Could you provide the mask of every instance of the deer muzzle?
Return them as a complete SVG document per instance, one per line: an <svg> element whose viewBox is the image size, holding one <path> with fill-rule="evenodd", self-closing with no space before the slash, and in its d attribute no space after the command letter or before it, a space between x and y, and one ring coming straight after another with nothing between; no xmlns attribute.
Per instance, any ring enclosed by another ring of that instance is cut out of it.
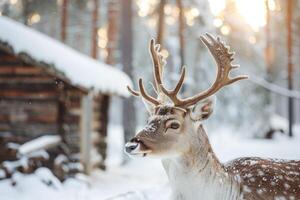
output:
<svg viewBox="0 0 300 200"><path fill-rule="evenodd" d="M136 137L130 140L130 141L125 144L125 149L124 149L127 154L134 156L143 156L143 157L147 155L147 154L151 152L148 148L144 143L143 141Z"/></svg>

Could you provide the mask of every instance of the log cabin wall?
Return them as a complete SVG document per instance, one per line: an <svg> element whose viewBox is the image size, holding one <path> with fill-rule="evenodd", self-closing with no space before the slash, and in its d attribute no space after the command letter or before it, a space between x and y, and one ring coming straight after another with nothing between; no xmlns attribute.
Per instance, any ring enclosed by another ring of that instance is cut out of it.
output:
<svg viewBox="0 0 300 200"><path fill-rule="evenodd" d="M30 64L24 62L18 57L0 50L0 132L9 132L17 136L21 136L25 138L30 139L45 134L61 134L63 138L70 148L72 152L79 152L79 129L81 110L81 99L86 94L77 88L54 76L48 73L41 67Z"/></svg>

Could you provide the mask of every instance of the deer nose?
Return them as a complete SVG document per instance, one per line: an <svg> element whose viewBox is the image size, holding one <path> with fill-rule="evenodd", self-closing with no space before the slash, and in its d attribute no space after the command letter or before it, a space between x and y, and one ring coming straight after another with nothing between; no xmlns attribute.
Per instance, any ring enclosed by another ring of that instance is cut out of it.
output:
<svg viewBox="0 0 300 200"><path fill-rule="evenodd" d="M126 153L130 153L138 147L139 143L135 141L131 140L131 141L125 144L125 149Z"/></svg>

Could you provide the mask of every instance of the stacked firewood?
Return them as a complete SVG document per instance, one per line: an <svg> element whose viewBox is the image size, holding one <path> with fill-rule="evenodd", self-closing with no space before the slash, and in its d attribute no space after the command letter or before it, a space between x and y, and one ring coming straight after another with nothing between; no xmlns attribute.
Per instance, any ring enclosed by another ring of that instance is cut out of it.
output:
<svg viewBox="0 0 300 200"><path fill-rule="evenodd" d="M40 137L24 142L19 138L7 136L0 137L0 180L3 179L11 178L15 172L19 172L27 174L33 173L37 168L42 167L46 167L50 169L61 181L68 177L84 170L79 162L79 159L73 158L75 157L69 154L67 145L61 142L61 138L57 135L45 135Z"/></svg>

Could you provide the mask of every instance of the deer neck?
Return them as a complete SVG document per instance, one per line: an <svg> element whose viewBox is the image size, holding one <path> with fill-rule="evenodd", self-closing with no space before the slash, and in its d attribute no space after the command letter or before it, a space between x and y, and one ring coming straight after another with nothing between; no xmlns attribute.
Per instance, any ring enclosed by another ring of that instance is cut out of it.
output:
<svg viewBox="0 0 300 200"><path fill-rule="evenodd" d="M179 156L166 159L163 159L162 162L169 179L173 193L173 199L180 200L198 199L215 200L233 200L238 199L239 193L239 185L226 171L213 152L207 136L201 124L196 130L191 132L190 146L188 150Z"/></svg>

